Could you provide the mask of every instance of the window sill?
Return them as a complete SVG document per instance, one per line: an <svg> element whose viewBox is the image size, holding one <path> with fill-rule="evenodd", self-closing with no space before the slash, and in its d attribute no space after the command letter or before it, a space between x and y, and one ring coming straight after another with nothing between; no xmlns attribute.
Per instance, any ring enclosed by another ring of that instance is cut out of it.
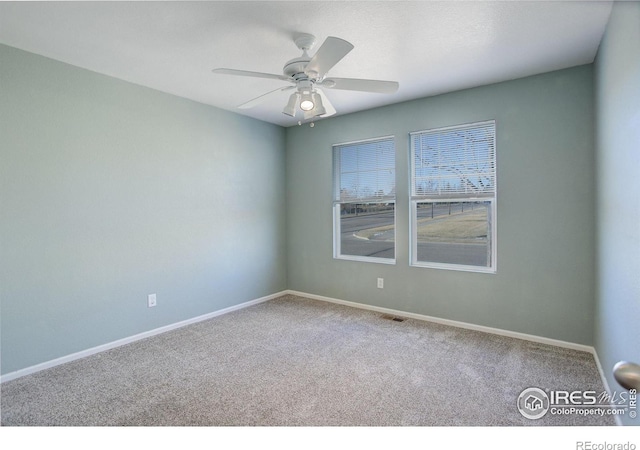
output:
<svg viewBox="0 0 640 450"><path fill-rule="evenodd" d="M453 264L436 263L420 262L410 262L410 267L427 268L457 271L483 273L496 274L498 270L494 267L486 267L472 266Z"/></svg>
<svg viewBox="0 0 640 450"><path fill-rule="evenodd" d="M395 265L396 261L395 259L383 258L379 258L358 256L342 255L334 256L334 259L340 260L361 262L374 263L382 264Z"/></svg>

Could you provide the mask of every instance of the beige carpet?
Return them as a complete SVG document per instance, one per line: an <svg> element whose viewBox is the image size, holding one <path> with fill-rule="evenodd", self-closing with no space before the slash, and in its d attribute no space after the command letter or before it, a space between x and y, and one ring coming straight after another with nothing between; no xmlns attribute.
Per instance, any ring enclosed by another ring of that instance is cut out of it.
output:
<svg viewBox="0 0 640 450"><path fill-rule="evenodd" d="M435 426L615 425L610 417L548 415L535 421L522 417L516 407L517 397L526 388L604 391L592 354L409 319L401 322L390 320L381 314L293 296L287 296L1 384L1 425L105 425L238 426Z"/></svg>

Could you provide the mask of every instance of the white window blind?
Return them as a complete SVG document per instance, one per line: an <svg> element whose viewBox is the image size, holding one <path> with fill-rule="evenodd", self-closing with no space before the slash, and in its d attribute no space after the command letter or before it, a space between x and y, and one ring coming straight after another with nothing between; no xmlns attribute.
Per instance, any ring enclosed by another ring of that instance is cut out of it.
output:
<svg viewBox="0 0 640 450"><path fill-rule="evenodd" d="M431 198L490 197L495 195L496 187L495 126L495 121L484 122L411 133L412 163L412 198Z"/></svg>
<svg viewBox="0 0 640 450"><path fill-rule="evenodd" d="M334 258L389 264L395 264L395 198L396 194L395 173L395 147L393 136L369 140L333 145L334 177Z"/></svg>
<svg viewBox="0 0 640 450"><path fill-rule="evenodd" d="M393 137L336 145L334 145L334 202L356 202L387 201L395 199L395 151Z"/></svg>
<svg viewBox="0 0 640 450"><path fill-rule="evenodd" d="M496 273L496 145L495 121L487 121L411 133L411 264L415 266Z"/></svg>

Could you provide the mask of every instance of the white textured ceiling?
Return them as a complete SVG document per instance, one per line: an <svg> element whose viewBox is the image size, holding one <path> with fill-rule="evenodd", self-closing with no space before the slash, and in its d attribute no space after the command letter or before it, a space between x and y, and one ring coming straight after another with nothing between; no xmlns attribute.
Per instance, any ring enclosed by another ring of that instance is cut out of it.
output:
<svg viewBox="0 0 640 450"><path fill-rule="evenodd" d="M589 63L593 62L610 13L611 2L503 1L386 1L380 2L312 1L203 2L0 2L0 43L15 47L117 78L284 126L294 125L297 121L281 113L289 94L284 92L258 107L238 111L237 106L268 91L287 85L284 81L213 74L211 69L221 67L280 74L285 62L301 54L292 40L295 33L311 33L317 37L316 50L327 36L337 36L350 42L356 47L328 73L334 77L365 78L399 81L400 89L393 95L331 90L324 91L340 114Z"/></svg>

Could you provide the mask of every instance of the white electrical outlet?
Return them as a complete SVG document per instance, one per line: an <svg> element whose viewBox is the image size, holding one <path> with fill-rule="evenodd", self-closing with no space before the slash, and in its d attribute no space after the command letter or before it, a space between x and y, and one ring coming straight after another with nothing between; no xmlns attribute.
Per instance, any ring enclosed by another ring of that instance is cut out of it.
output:
<svg viewBox="0 0 640 450"><path fill-rule="evenodd" d="M382 289L384 288L384 279L382 278L377 278L377 288Z"/></svg>
<svg viewBox="0 0 640 450"><path fill-rule="evenodd" d="M156 306L157 302L156 294L149 294L148 297L148 306L149 308L154 307Z"/></svg>

